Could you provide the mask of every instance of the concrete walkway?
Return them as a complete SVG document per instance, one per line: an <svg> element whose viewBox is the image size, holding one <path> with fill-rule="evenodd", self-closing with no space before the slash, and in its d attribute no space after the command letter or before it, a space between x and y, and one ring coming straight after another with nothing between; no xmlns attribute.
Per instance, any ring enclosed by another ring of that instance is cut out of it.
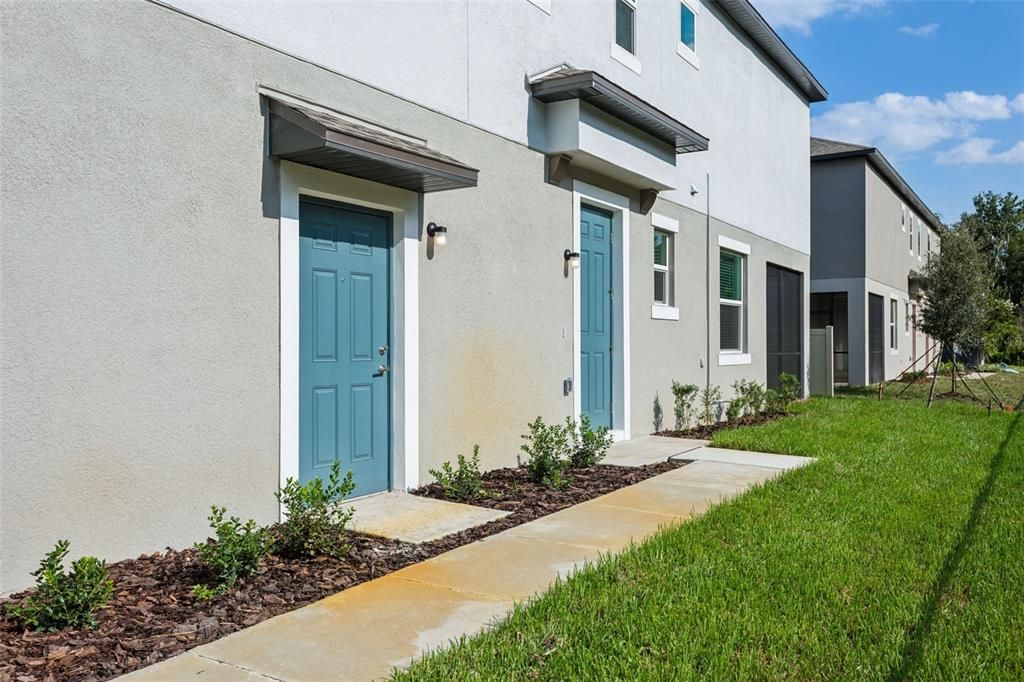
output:
<svg viewBox="0 0 1024 682"><path fill-rule="evenodd" d="M463 635L476 633L502 617L517 603L547 589L553 581L610 552L616 552L664 527L703 513L711 505L740 493L752 485L814 460L803 458L705 448L686 451L683 456L697 462L508 530L339 593L124 677L131 680L364 680L386 678L394 667L408 665L412 660ZM673 449L673 444L657 443L658 447Z"/></svg>

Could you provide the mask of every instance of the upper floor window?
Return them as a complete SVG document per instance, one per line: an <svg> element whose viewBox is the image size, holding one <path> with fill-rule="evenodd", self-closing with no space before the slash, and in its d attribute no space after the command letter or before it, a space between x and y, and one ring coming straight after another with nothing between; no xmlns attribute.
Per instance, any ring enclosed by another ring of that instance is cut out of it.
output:
<svg viewBox="0 0 1024 682"><path fill-rule="evenodd" d="M909 223L909 249L910 255L913 255L914 241L914 218L911 213L908 223Z"/></svg>
<svg viewBox="0 0 1024 682"><path fill-rule="evenodd" d="M919 260L922 253L922 242L921 235L922 229L928 229L923 225L921 225L919 220L917 236L917 253Z"/></svg>
<svg viewBox="0 0 1024 682"><path fill-rule="evenodd" d="M632 54L636 54L635 45L635 32L636 4L635 0L615 0L616 4L616 15L615 38L616 44L623 49Z"/></svg>
<svg viewBox="0 0 1024 682"><path fill-rule="evenodd" d="M901 211L900 222L901 230L906 231L907 212L905 205L901 205Z"/></svg>
<svg viewBox="0 0 1024 682"><path fill-rule="evenodd" d="M927 235L927 259L930 264L932 250L931 241L931 231L929 228Z"/></svg>
<svg viewBox="0 0 1024 682"><path fill-rule="evenodd" d="M720 252L720 351L743 352L743 342L745 310L743 293L744 257L737 253L723 249Z"/></svg>
<svg viewBox="0 0 1024 682"><path fill-rule="evenodd" d="M680 2L680 42L692 51L696 51L695 44L696 18L694 10L685 2Z"/></svg>

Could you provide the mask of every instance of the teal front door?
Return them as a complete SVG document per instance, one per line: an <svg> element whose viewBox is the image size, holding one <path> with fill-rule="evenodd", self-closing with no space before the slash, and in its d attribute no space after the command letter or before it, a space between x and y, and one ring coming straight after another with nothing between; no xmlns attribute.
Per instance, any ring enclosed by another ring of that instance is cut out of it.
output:
<svg viewBox="0 0 1024 682"><path fill-rule="evenodd" d="M390 483L390 332L389 267L390 217L354 207L304 199L300 203L300 479L304 482L318 476L326 478L334 461L340 461L343 473L351 470L356 484L355 495L388 490Z"/></svg>
<svg viewBox="0 0 1024 682"><path fill-rule="evenodd" d="M612 219L610 214L583 205L581 209L580 235L581 241L580 258L581 329L580 368L581 413L588 416L594 428L602 426L612 428L612 345L613 341L612 310Z"/></svg>

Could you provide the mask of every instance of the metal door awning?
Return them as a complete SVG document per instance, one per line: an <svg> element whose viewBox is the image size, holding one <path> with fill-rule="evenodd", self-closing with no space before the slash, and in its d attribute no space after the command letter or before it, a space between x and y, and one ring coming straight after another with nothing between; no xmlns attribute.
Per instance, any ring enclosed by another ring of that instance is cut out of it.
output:
<svg viewBox="0 0 1024 682"><path fill-rule="evenodd" d="M478 171L421 143L304 106L267 97L270 117L270 156L422 193L449 190L477 186Z"/></svg>

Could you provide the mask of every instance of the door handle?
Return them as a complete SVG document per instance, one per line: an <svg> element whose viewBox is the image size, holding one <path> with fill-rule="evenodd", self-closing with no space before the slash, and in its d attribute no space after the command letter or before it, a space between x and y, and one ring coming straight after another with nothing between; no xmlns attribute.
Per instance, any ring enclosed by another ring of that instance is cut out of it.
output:
<svg viewBox="0 0 1024 682"><path fill-rule="evenodd" d="M380 364L377 369L376 376L382 376L386 374L390 369L389 367L383 364Z"/></svg>

